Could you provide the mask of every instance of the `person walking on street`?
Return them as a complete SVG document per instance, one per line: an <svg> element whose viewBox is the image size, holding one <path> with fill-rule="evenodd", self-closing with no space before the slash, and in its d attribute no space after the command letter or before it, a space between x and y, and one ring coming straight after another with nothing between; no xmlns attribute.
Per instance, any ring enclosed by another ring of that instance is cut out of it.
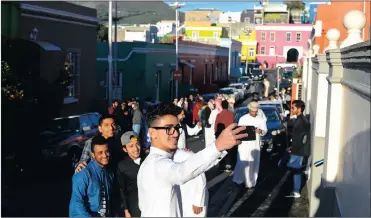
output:
<svg viewBox="0 0 371 218"><path fill-rule="evenodd" d="M233 123L234 123L234 116L232 112L228 111L228 103L225 99L223 102L222 100L222 108L223 110L217 115L215 123L215 130L214 128L216 138L218 137L225 128ZM227 150L228 153L225 158L223 158L219 165L220 169L220 170L224 170L226 172L231 172L235 164L236 157L237 151L237 147L234 147L230 149L232 150Z"/></svg>
<svg viewBox="0 0 371 218"><path fill-rule="evenodd" d="M128 131L132 130L132 118L130 113L128 109L127 103L122 101L121 108L116 114L116 120L121 129L121 133L120 134L124 133Z"/></svg>
<svg viewBox="0 0 371 218"><path fill-rule="evenodd" d="M269 93L270 84L269 80L268 80L266 75L264 75L264 82L263 80L264 86L264 97L268 97Z"/></svg>
<svg viewBox="0 0 371 218"><path fill-rule="evenodd" d="M207 108L204 111L203 115L203 119L205 135L205 147L212 143L215 139L214 129L212 128L213 126L213 124L209 122L211 114L214 109L215 106L214 105L215 101L212 99L211 98L208 102Z"/></svg>
<svg viewBox="0 0 371 218"><path fill-rule="evenodd" d="M105 137L98 135L93 138L91 144L91 155L93 158L86 167L72 177L72 191L69 209L69 217L107 217L112 216L112 190L114 178L114 174L109 170L108 166L110 159L110 154L108 145L108 141Z"/></svg>
<svg viewBox="0 0 371 218"><path fill-rule="evenodd" d="M207 186L207 181L205 173L203 173L198 176L182 185L179 186L181 195L183 217L206 217L207 213L207 209L209 197L209 194ZM182 163L194 154L191 150L178 149L175 153L173 158L174 162L178 163Z"/></svg>
<svg viewBox="0 0 371 218"><path fill-rule="evenodd" d="M260 143L261 139L260 137L266 135L267 131L266 121L261 117L257 115L259 108L259 104L255 102L250 102L248 106L249 113L241 117L238 123L239 126L254 126L256 129L256 140L252 141L243 141L238 147L238 152L237 163L235 169L233 178L233 182L240 184L245 183L246 188L251 188L255 187L258 176L259 169L260 163Z"/></svg>
<svg viewBox="0 0 371 218"><path fill-rule="evenodd" d="M306 161L310 155L311 148L310 147L310 124L306 117L303 114L305 107L305 103L300 100L294 100L292 103L291 110L292 114L297 118L293 121L292 119L293 125L292 140L291 147L288 148L288 152L290 153L290 157L287 166L290 169L292 169L293 177L293 185L294 183L293 192L289 195L285 197L299 198L301 197L300 193L301 189L302 179L303 166L305 161Z"/></svg>
<svg viewBox="0 0 371 218"><path fill-rule="evenodd" d="M184 121L185 116L185 112L184 109L180 108L178 108L177 117L181 126L183 131L182 132L179 137L178 142L178 148L181 149L185 149L186 147L186 140L188 136L194 136L198 134L202 129L201 122L199 122L192 128L187 125Z"/></svg>
<svg viewBox="0 0 371 218"><path fill-rule="evenodd" d="M121 137L121 142L123 151L128 154L125 158L118 163L117 172L117 178L120 191L121 198L120 211L118 211L118 216L131 217L140 217L141 213L138 204L138 196L137 177L139 170L140 166L143 162L145 158L145 153L141 153L141 147L139 143L139 137L134 131L129 131L124 133Z"/></svg>
<svg viewBox="0 0 371 218"><path fill-rule="evenodd" d="M132 115L132 128L134 132L136 132L137 135L140 135L140 132L142 127L142 123L143 117L142 113L139 108L139 106L137 102L133 102L135 103L132 103L132 110L133 108Z"/></svg>
<svg viewBox="0 0 371 218"><path fill-rule="evenodd" d="M181 129L177 117L178 107L172 104L162 104L154 107L147 111L147 118L151 140L151 146L149 154L140 167L138 175L138 188L139 206L142 217L182 217L181 203L179 198L181 195L180 190L175 188L176 185L182 185L200 175L210 168L217 160L222 155L224 150L230 149L240 143L241 138L247 137L247 134L239 133L246 129L243 127L235 128L237 124L232 124L225 129L219 136L214 143L188 158L188 159L181 163L177 163L173 161L173 155L176 150Z"/></svg>

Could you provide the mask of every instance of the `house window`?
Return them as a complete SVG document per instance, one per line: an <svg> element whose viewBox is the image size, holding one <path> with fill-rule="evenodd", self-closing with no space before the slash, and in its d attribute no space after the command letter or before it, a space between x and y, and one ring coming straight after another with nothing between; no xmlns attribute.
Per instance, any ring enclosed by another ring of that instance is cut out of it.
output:
<svg viewBox="0 0 371 218"><path fill-rule="evenodd" d="M301 40L301 33L299 32L297 33L296 34L296 42L300 42Z"/></svg>
<svg viewBox="0 0 371 218"><path fill-rule="evenodd" d="M220 32L213 32L213 37L214 39L218 39L220 36Z"/></svg>
<svg viewBox="0 0 371 218"><path fill-rule="evenodd" d="M286 40L287 42L291 42L291 34L292 33L288 32L286 34Z"/></svg>
<svg viewBox="0 0 371 218"><path fill-rule="evenodd" d="M271 42L275 42L275 32L271 32L270 35L270 40Z"/></svg>
<svg viewBox="0 0 371 218"><path fill-rule="evenodd" d="M261 40L264 41L266 40L266 32L262 32L261 35Z"/></svg>
<svg viewBox="0 0 371 218"><path fill-rule="evenodd" d="M249 50L248 54L251 58L252 57L255 55L255 51L254 50L256 49L252 48L249 48Z"/></svg>
<svg viewBox="0 0 371 218"><path fill-rule="evenodd" d="M245 23L250 23L250 17L245 17L244 20Z"/></svg>
<svg viewBox="0 0 371 218"><path fill-rule="evenodd" d="M199 34L198 32L192 32L192 37L193 39L197 39Z"/></svg>
<svg viewBox="0 0 371 218"><path fill-rule="evenodd" d="M68 50L67 48L67 52L66 61L68 62L70 78L70 82L68 86L67 85L68 92L65 98L74 99L78 100L77 99L79 98L80 90L80 52L76 50Z"/></svg>
<svg viewBox="0 0 371 218"><path fill-rule="evenodd" d="M265 55L266 51L265 53L265 46L261 46L263 47L260 47L260 55Z"/></svg>

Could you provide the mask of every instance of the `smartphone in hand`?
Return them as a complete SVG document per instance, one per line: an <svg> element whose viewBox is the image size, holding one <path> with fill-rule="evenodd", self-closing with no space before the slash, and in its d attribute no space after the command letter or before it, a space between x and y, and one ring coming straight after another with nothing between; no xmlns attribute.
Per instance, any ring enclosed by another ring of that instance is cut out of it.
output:
<svg viewBox="0 0 371 218"><path fill-rule="evenodd" d="M248 134L248 136L239 140L244 141L255 141L256 139L256 128L253 126L243 126L247 128L239 133L243 134L241 133ZM243 127L241 126L237 126L236 128Z"/></svg>

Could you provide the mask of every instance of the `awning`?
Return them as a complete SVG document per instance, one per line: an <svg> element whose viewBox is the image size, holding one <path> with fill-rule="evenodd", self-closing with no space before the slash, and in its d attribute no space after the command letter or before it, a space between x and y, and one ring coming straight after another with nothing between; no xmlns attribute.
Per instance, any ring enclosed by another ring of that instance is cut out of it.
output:
<svg viewBox="0 0 371 218"><path fill-rule="evenodd" d="M31 41L37 44L41 47L46 51L61 51L63 50L59 47L55 45L48 42L40 41Z"/></svg>

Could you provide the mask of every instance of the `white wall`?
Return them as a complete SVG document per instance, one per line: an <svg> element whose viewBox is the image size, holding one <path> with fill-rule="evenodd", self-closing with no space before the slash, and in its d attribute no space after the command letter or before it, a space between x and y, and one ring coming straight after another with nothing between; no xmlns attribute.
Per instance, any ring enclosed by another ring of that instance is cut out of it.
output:
<svg viewBox="0 0 371 218"><path fill-rule="evenodd" d="M147 31L143 30L145 31L139 32L131 32L125 31L125 41L130 41L128 42L137 41L141 41L146 42L147 40Z"/></svg>

